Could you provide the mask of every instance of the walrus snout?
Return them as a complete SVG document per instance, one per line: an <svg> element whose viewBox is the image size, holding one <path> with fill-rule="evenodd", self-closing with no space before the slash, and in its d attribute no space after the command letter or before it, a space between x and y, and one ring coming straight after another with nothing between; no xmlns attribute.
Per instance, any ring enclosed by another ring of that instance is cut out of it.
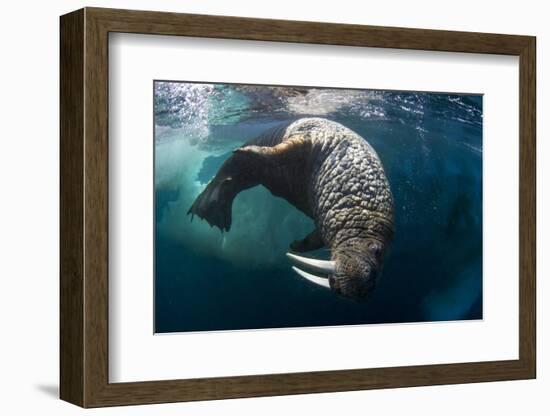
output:
<svg viewBox="0 0 550 416"><path fill-rule="evenodd" d="M371 268L363 271L361 275L338 274L329 278L330 287L334 292L357 302L361 302L366 300L374 289L376 285L378 274L377 270L375 268Z"/></svg>
<svg viewBox="0 0 550 416"><path fill-rule="evenodd" d="M291 268L302 277L311 282L329 289L338 294L358 302L366 301L375 287L380 274L380 266L383 256L384 246L378 241L369 240L359 243L355 242L352 246L348 245L339 248L333 251L332 260L319 260L288 253L286 255L297 265Z"/></svg>

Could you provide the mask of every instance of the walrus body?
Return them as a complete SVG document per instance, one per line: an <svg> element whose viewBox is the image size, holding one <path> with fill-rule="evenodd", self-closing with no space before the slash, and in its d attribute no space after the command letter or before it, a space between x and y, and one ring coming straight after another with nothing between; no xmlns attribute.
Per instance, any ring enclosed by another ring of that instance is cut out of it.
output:
<svg viewBox="0 0 550 416"><path fill-rule="evenodd" d="M335 122L319 118L304 118L271 130L235 150L233 154L222 166L215 177L197 198L188 213L202 218L223 231L230 231L232 201L240 191L262 184L274 195L283 198L314 220L316 228L302 240L293 242L290 248L295 252L304 252L327 246L331 251L331 261L316 260L289 253L289 257L298 265L311 270L313 274L296 267L292 267L299 275L355 300L363 300L375 285L387 247L394 234L393 209L393 197L381 162L376 152L364 139L349 129Z"/></svg>

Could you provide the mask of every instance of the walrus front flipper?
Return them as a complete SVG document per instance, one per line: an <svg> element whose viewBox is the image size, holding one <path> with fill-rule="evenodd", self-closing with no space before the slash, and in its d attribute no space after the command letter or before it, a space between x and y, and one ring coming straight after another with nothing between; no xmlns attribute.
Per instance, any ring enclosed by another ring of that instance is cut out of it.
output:
<svg viewBox="0 0 550 416"><path fill-rule="evenodd" d="M290 246L291 250L298 252L304 252L316 250L321 248L325 245L320 231L319 229L315 229L303 239L294 241Z"/></svg>
<svg viewBox="0 0 550 416"><path fill-rule="evenodd" d="M193 216L196 215L205 220L212 226L216 226L222 231L229 231L232 219L231 214L232 203L234 197L230 190L232 178L228 177L221 180L217 178L210 182L204 190L196 199L186 214Z"/></svg>

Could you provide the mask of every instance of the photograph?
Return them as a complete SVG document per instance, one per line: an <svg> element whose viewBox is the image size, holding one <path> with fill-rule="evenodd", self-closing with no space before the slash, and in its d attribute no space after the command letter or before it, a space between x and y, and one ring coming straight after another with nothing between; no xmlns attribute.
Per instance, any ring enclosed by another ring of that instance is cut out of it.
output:
<svg viewBox="0 0 550 416"><path fill-rule="evenodd" d="M240 84L157 80L153 81L154 124L154 329L155 333L216 331L477 320L483 319L483 238L482 215L483 95L473 93L330 88L326 87Z"/></svg>
<svg viewBox="0 0 550 416"><path fill-rule="evenodd" d="M549 25L536 7L507 8L495 19L493 6L459 7L451 15L431 6L377 4L364 11L359 1L326 9L291 2L205 7L144 4L135 9L75 5L63 0L59 6L24 15L35 31L8 30L22 38L11 44L17 65L5 66L25 76L6 84L15 94L5 101L17 111L7 124L7 183L19 192L4 205L15 212L6 216L11 247L22 246L21 256L7 256L17 287L6 289L7 334L27 333L15 346L40 344L35 365L7 365L8 379L29 381L11 395L7 407L51 409L54 414L77 414L81 408L106 408L107 413L165 409L183 408L242 415L245 402L250 414L321 413L364 408L396 413L435 415L450 402L458 415L470 411L472 401L500 414L537 413L549 384L540 378L540 316L541 236L547 235L538 214L545 212L541 189L545 152L537 151L537 104L541 98L541 54ZM58 56L51 68L33 69L41 56ZM29 291L29 278L17 278L28 265L37 290ZM32 85L31 94L21 94L21 85ZM37 131L19 140L23 128ZM57 245L44 240L48 235L56 237ZM17 211L30 214L17 221Z"/></svg>

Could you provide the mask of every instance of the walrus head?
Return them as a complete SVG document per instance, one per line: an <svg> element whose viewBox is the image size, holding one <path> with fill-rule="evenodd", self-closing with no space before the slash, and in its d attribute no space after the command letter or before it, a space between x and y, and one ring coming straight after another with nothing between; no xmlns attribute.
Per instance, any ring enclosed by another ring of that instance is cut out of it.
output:
<svg viewBox="0 0 550 416"><path fill-rule="evenodd" d="M365 301L376 285L380 272L385 249L385 245L379 240L374 238L361 238L345 242L332 250L331 261L314 259L300 256L287 252L288 257L300 267L293 266L293 270L303 277L312 282L330 289L336 293L356 301ZM311 273L301 269L310 269Z"/></svg>

